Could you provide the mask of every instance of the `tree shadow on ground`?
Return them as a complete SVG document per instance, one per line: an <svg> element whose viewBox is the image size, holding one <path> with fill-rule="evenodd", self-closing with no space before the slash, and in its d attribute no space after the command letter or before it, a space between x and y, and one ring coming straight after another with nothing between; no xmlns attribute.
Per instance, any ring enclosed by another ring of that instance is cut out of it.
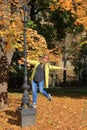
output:
<svg viewBox="0 0 87 130"><path fill-rule="evenodd" d="M86 87L84 86L82 87L80 86L81 87L77 86L72 87L74 86L69 87L65 86L67 87L56 87L52 88L54 87L45 88L45 90L53 96L64 97L64 96L74 98L78 98L76 99L81 98L87 98L87 85ZM23 90L21 89L16 90L18 89L16 89L12 90L14 89L9 89L9 91L7 92L14 93L19 93L23 94ZM32 89L30 89L29 92L30 96L32 93Z"/></svg>
<svg viewBox="0 0 87 130"><path fill-rule="evenodd" d="M84 98L87 98L87 87L55 87L57 88L53 88L45 89L54 96L62 97L67 96L65 97L77 98L75 99L82 98L80 99Z"/></svg>
<svg viewBox="0 0 87 130"><path fill-rule="evenodd" d="M6 110L5 113L8 117L8 123L12 125L20 126L21 124L20 120L21 122L21 117L18 111L8 110Z"/></svg>

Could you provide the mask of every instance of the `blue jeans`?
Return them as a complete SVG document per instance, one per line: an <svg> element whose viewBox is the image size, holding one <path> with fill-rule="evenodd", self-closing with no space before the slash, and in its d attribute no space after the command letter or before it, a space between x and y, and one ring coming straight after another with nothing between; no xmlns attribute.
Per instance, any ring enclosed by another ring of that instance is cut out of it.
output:
<svg viewBox="0 0 87 130"><path fill-rule="evenodd" d="M48 97L48 93L44 90L44 80L43 80L40 82L36 82L32 80L31 84L32 82L32 91L33 95L32 93L33 103L35 103L36 105L37 101L37 90L39 87L40 94L41 92L44 96Z"/></svg>

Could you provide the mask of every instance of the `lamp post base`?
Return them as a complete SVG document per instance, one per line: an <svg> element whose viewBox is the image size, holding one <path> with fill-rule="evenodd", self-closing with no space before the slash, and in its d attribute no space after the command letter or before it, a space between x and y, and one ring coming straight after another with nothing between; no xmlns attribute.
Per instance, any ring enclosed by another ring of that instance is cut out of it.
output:
<svg viewBox="0 0 87 130"><path fill-rule="evenodd" d="M30 126L37 124L36 123L35 119L36 121L36 114L37 110L35 108L31 107L29 108L24 108L20 110L19 109L17 110L21 119L21 124L20 122L21 126L21 127Z"/></svg>

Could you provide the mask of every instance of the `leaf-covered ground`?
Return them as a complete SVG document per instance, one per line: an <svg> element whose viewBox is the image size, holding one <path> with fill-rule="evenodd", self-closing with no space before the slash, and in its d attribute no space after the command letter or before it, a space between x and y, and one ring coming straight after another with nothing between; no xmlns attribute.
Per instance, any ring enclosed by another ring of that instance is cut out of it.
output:
<svg viewBox="0 0 87 130"><path fill-rule="evenodd" d="M21 128L20 124L20 120L18 119L18 115L16 111L18 106L20 106L21 103L22 93L9 93L9 108L5 110L0 110L0 130L87 130L87 98L86 96L67 96L66 94L60 95L54 95L52 96L52 100L50 103L43 95L39 94L38 95L37 111L36 118L36 124L33 126L28 126ZM78 93L76 94L78 95ZM31 95L30 96L31 98Z"/></svg>

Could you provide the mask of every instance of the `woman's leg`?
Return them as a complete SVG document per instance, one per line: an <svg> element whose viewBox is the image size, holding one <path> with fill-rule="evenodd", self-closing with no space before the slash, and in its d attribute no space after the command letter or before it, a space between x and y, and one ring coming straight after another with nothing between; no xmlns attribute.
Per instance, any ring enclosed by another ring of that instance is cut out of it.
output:
<svg viewBox="0 0 87 130"><path fill-rule="evenodd" d="M37 102L37 83L32 80L32 94L33 104L36 104Z"/></svg>
<svg viewBox="0 0 87 130"><path fill-rule="evenodd" d="M45 89L44 91L44 80L40 81L42 82L38 82L39 89L40 93L41 93L47 97L47 99L49 95L48 94L46 91Z"/></svg>

